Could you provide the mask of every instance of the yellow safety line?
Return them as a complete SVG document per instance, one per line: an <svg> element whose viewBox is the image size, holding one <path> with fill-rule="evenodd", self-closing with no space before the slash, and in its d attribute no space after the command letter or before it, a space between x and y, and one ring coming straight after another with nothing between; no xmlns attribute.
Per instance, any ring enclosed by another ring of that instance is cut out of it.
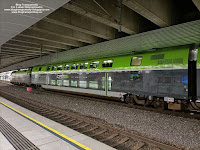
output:
<svg viewBox="0 0 200 150"><path fill-rule="evenodd" d="M66 139L71 142L86 150L93 150L89 148L70 138L67 136L55 130L40 122L36 120L21 112L2 102L0 100L0 103L4 105L18 113L33 121L34 122L35 122L40 125L44 127L45 128L46 128L51 131Z"/></svg>

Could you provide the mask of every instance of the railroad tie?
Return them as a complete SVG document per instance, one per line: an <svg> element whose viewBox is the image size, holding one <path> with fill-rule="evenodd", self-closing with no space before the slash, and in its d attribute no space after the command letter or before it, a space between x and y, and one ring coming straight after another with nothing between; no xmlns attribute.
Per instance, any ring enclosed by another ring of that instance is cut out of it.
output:
<svg viewBox="0 0 200 150"><path fill-rule="evenodd" d="M84 122L83 121L79 121L70 125L68 125L68 127L75 126L80 124Z"/></svg>
<svg viewBox="0 0 200 150"><path fill-rule="evenodd" d="M95 131L93 130L100 128L98 127L94 127L92 128L82 132L84 134L88 132Z"/></svg>
<svg viewBox="0 0 200 150"><path fill-rule="evenodd" d="M138 142L131 150L138 150L144 146L146 144L142 142Z"/></svg>
<svg viewBox="0 0 200 150"><path fill-rule="evenodd" d="M90 136L91 137L97 136L106 132L108 130L105 129L103 130L102 130Z"/></svg>
<svg viewBox="0 0 200 150"><path fill-rule="evenodd" d="M125 137L118 142L115 144L109 146L113 147L117 147L117 146L122 144L129 140L131 138Z"/></svg>
<svg viewBox="0 0 200 150"><path fill-rule="evenodd" d="M113 134L106 138L99 141L104 142L110 140L114 138L120 134L115 133L117 134Z"/></svg>
<svg viewBox="0 0 200 150"><path fill-rule="evenodd" d="M83 128L84 128L90 125L90 124L85 123L85 124L79 126L74 128L72 126L72 129L77 130Z"/></svg>

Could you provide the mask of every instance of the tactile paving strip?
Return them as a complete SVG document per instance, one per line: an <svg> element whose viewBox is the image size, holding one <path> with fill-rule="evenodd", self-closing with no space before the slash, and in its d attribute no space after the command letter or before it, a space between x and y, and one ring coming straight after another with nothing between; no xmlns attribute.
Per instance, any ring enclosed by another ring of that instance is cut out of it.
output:
<svg viewBox="0 0 200 150"><path fill-rule="evenodd" d="M0 131L5 137L13 146L16 150L39 150L39 148L37 147L30 141L25 137L11 125L5 120L0 116Z"/></svg>

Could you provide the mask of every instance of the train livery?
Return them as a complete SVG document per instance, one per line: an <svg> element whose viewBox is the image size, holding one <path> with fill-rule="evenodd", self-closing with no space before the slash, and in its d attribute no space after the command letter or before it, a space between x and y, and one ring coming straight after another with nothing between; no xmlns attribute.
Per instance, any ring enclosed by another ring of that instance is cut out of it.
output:
<svg viewBox="0 0 200 150"><path fill-rule="evenodd" d="M190 50L189 46L182 46L178 47L164 48L158 50L119 56L72 62L68 62L57 64L53 64L41 66L36 66L30 69L23 71L16 71L11 74L11 82L15 84L24 84L36 86L41 86L47 89L54 89L64 91L71 91L81 93L86 93L90 94L117 97L121 98L121 100L131 103L136 103L146 105L162 106L168 104L168 108L175 109L181 109L190 100L196 101L196 100L200 99L200 54L197 55L198 50L194 51L194 49ZM189 58L197 60L191 60L191 64Z"/></svg>

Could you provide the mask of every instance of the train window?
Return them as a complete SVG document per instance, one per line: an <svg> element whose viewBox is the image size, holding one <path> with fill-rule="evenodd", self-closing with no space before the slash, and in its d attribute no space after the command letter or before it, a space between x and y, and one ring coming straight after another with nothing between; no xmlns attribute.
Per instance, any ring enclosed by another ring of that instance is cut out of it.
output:
<svg viewBox="0 0 200 150"><path fill-rule="evenodd" d="M170 84L171 82L171 77L165 77L165 83L166 83Z"/></svg>
<svg viewBox="0 0 200 150"><path fill-rule="evenodd" d="M41 71L42 67L41 68L40 66L38 71Z"/></svg>
<svg viewBox="0 0 200 150"><path fill-rule="evenodd" d="M91 62L90 67L91 68L98 68L99 64L99 61L94 61L96 62Z"/></svg>
<svg viewBox="0 0 200 150"><path fill-rule="evenodd" d="M87 69L88 65L88 62L84 62L86 63L81 63L80 65L80 69Z"/></svg>
<svg viewBox="0 0 200 150"><path fill-rule="evenodd" d="M63 86L69 86L69 80L63 80Z"/></svg>
<svg viewBox="0 0 200 150"><path fill-rule="evenodd" d="M57 67L58 66L52 66L51 71L55 71Z"/></svg>
<svg viewBox="0 0 200 150"><path fill-rule="evenodd" d="M79 81L79 87L82 88L86 88L87 86L87 81Z"/></svg>
<svg viewBox="0 0 200 150"><path fill-rule="evenodd" d="M51 67L52 66L47 66L46 71L50 71Z"/></svg>
<svg viewBox="0 0 200 150"><path fill-rule="evenodd" d="M142 56L138 56L140 57L132 57L131 60L131 64L129 65L134 66L140 66L142 62Z"/></svg>
<svg viewBox="0 0 200 150"><path fill-rule="evenodd" d="M89 88L96 89L98 89L98 81L89 81Z"/></svg>
<svg viewBox="0 0 200 150"><path fill-rule="evenodd" d="M137 81L141 79L141 72L139 71L131 71L130 74L130 80L135 81Z"/></svg>
<svg viewBox="0 0 200 150"><path fill-rule="evenodd" d="M113 63L113 60L104 60L102 64L102 66L103 68L108 67L112 67Z"/></svg>
<svg viewBox="0 0 200 150"><path fill-rule="evenodd" d="M69 70L70 66L71 65L67 64L64 66L64 70Z"/></svg>
<svg viewBox="0 0 200 150"><path fill-rule="evenodd" d="M77 87L77 81L71 80L71 86L73 87Z"/></svg>
<svg viewBox="0 0 200 150"><path fill-rule="evenodd" d="M62 86L62 80L57 80L57 84L58 86Z"/></svg>
<svg viewBox="0 0 200 150"><path fill-rule="evenodd" d="M79 64L78 63L76 64L72 64L71 69L71 70L78 69Z"/></svg>
<svg viewBox="0 0 200 150"><path fill-rule="evenodd" d="M58 65L57 70L62 70L63 65Z"/></svg>
<svg viewBox="0 0 200 150"><path fill-rule="evenodd" d="M51 85L56 85L56 80L51 80Z"/></svg>

